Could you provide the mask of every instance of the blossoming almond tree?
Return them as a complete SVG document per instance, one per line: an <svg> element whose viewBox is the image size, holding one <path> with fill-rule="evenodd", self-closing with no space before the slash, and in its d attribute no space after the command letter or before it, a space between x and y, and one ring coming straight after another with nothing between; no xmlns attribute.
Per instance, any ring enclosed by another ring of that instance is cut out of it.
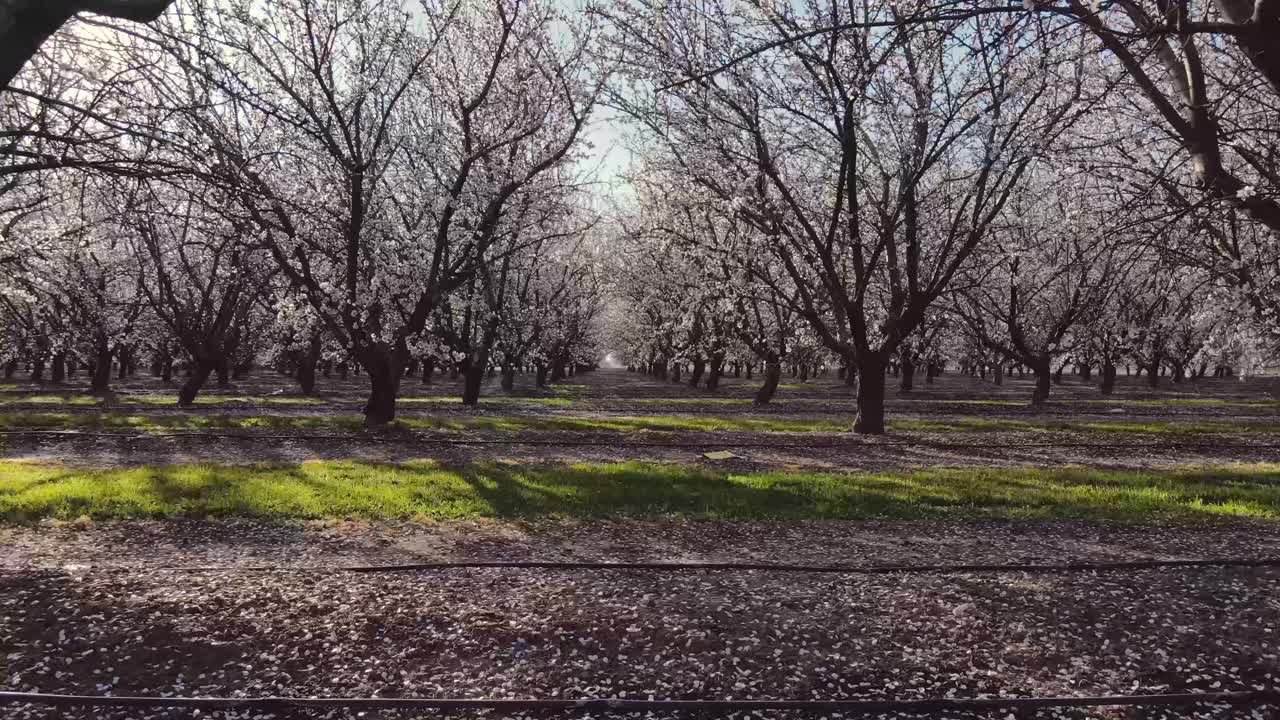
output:
<svg viewBox="0 0 1280 720"><path fill-rule="evenodd" d="M1079 64L1055 60L1049 52L1064 30L1051 21L1010 24L982 14L923 26L894 21L911 8L900 3L870 3L855 10L809 2L801 5L712 3L699 5L643 2L617 5L611 15L619 28L618 53L629 60L631 84L620 103L651 135L653 152L700 188L729 204L766 239L759 250L776 258L797 288L797 309L824 344L859 370L857 433L884 432L884 368L977 247L989 239L991 228L1028 166L1075 117L1071 109L1080 98L1083 79ZM748 57L711 76L703 71L740 57L746 37L803 38ZM839 27L819 34L803 34L816 27Z"/></svg>
<svg viewBox="0 0 1280 720"><path fill-rule="evenodd" d="M241 215L253 225L254 241L267 252L288 282L311 306L328 331L366 369L373 387L364 411L370 426L394 419L396 394L414 344L441 300L474 278L501 233L513 204L545 174L572 161L572 151L596 101L601 80L584 54L592 29L575 26L548 5L528 0L503 0L463 5L427 3L414 13L400 0L285 1L269 3L240 0L160 28L186 72L185 86L209 87L210 101L189 115L193 127L206 139L216 160L205 174L235 198Z"/></svg>

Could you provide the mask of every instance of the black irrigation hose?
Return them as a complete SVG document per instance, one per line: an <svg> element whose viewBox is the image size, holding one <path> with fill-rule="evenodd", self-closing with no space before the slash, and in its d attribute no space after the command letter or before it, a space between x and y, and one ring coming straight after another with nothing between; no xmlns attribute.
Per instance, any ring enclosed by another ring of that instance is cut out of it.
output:
<svg viewBox="0 0 1280 720"><path fill-rule="evenodd" d="M726 700L528 699L349 698L334 697L312 698L265 697L255 698L87 696L15 692L0 692L0 704L21 703L56 707L124 707L258 710L267 711L302 708L366 710L495 710L504 712L545 711L567 712L584 711L607 713L667 712L718 713L749 711L795 711L807 713L834 712L861 714L892 712L917 713L952 711L1030 710L1048 708L1071 708L1110 706L1187 706L1207 704L1256 705L1280 702L1280 690L1259 691L1068 697L953 698L909 700Z"/></svg>
<svg viewBox="0 0 1280 720"><path fill-rule="evenodd" d="M596 562L548 561L466 561L387 565L308 567L270 566L216 566L194 567L150 566L145 569L180 573L255 572L326 572L383 573L471 569L531 569L577 571L748 571L861 575L994 573L1013 572L1036 574L1084 572L1106 572L1174 568L1232 567L1247 568L1280 567L1280 558L1208 558L1201 559L1124 561L1112 562L1076 562L1049 564L1024 563L925 565L809 565L735 562L719 563L684 562ZM131 572L139 568L103 566L99 570Z"/></svg>
<svg viewBox="0 0 1280 720"><path fill-rule="evenodd" d="M1040 442L1011 444L950 442L919 439L902 439L880 442L772 443L739 442L732 438L713 441L689 442L583 440L561 439L474 439L427 437L413 434L376 435L358 432L347 434L273 434L194 431L125 433L116 432L19 429L15 430L0 430L0 436L40 436L130 438L161 438L194 437L253 440L354 440L369 442L394 442L407 439L420 444L449 445L511 445L589 447L642 447L686 449L717 448L786 449L873 449L881 447L927 447L941 449L1003 449L1014 450L1030 448L1144 449L1156 450L1207 448L1280 450L1280 444L1206 441L1177 441L1157 443Z"/></svg>

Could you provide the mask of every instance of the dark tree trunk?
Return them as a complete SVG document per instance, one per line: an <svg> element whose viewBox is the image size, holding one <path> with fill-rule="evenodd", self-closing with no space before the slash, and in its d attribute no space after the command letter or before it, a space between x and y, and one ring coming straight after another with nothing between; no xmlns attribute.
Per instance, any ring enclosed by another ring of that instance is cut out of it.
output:
<svg viewBox="0 0 1280 720"><path fill-rule="evenodd" d="M214 372L215 362L209 360L199 359L193 360L190 364L192 371L190 376L180 389L178 399L178 406L183 407L191 406L210 375Z"/></svg>
<svg viewBox="0 0 1280 720"><path fill-rule="evenodd" d="M51 361L51 382L54 384L62 384L66 377L66 355L62 351L53 355Z"/></svg>
<svg viewBox="0 0 1280 720"><path fill-rule="evenodd" d="M1146 368L1148 377L1147 385L1152 388L1157 388L1159 384L1161 361L1162 359L1158 354Z"/></svg>
<svg viewBox="0 0 1280 720"><path fill-rule="evenodd" d="M219 359L215 362L214 371L216 375L217 383L217 387L225 389L229 387L230 374L228 361L224 357Z"/></svg>
<svg viewBox="0 0 1280 720"><path fill-rule="evenodd" d="M752 363L746 363L745 368L745 375L748 380L753 379L753 371L754 367Z"/></svg>
<svg viewBox="0 0 1280 720"><path fill-rule="evenodd" d="M900 392L908 393L912 391L914 387L914 374L916 370L916 366L913 358L910 353L903 353L901 360Z"/></svg>
<svg viewBox="0 0 1280 720"><path fill-rule="evenodd" d="M712 357L710 364L708 378L706 384L706 388L713 391L717 390L723 373L724 363L723 357Z"/></svg>
<svg viewBox="0 0 1280 720"><path fill-rule="evenodd" d="M485 364L481 362L472 362L465 371L463 389L461 399L463 404L473 406L477 404L481 394L481 389L485 375Z"/></svg>
<svg viewBox="0 0 1280 720"><path fill-rule="evenodd" d="M776 361L767 361L765 365L763 378L764 382L755 394L754 403L763 405L769 403L775 394L782 375L782 368L780 362Z"/></svg>
<svg viewBox="0 0 1280 720"><path fill-rule="evenodd" d="M1102 394L1109 395L1113 393L1116 377L1116 369L1115 364L1109 361L1104 361L1101 372L1102 376L1100 390Z"/></svg>
<svg viewBox="0 0 1280 720"><path fill-rule="evenodd" d="M43 356L37 356L33 362L32 366L31 377L31 382L42 382L44 378L45 360Z"/></svg>
<svg viewBox="0 0 1280 720"><path fill-rule="evenodd" d="M163 360L161 368L161 378L163 382L167 383L172 380L173 370L173 362L172 357L166 356ZM106 372L109 374L109 368Z"/></svg>
<svg viewBox="0 0 1280 720"><path fill-rule="evenodd" d="M670 377L671 381L676 383L680 382L682 363L677 362L672 364Z"/></svg>
<svg viewBox="0 0 1280 720"><path fill-rule="evenodd" d="M363 409L366 420L366 427L373 428L384 426L395 419L396 399L404 367L407 362L407 351L402 344L389 350L368 349L360 358L362 364L368 373L371 385L369 397Z"/></svg>
<svg viewBox="0 0 1280 720"><path fill-rule="evenodd" d="M316 363L305 358L298 366L296 373L296 378L301 392L306 395L310 395L314 393L316 385Z"/></svg>
<svg viewBox="0 0 1280 720"><path fill-rule="evenodd" d="M1172 377L1172 382L1177 383L1181 383L1186 379L1185 368L1181 363L1174 366Z"/></svg>
<svg viewBox="0 0 1280 720"><path fill-rule="evenodd" d="M885 430L885 359L878 353L865 353L858 357L857 373L859 380L856 400L857 414L854 425L854 432L862 434L883 434Z"/></svg>
<svg viewBox="0 0 1280 720"><path fill-rule="evenodd" d="M435 358L427 358L422 360L421 377L421 381L423 385L432 385L436 362Z"/></svg>
<svg viewBox="0 0 1280 720"><path fill-rule="evenodd" d="M938 373L938 367L936 363L930 360L926 365L926 384L933 384Z"/></svg>
<svg viewBox="0 0 1280 720"><path fill-rule="evenodd" d="M501 381L501 388L505 391L510 391L514 389L515 371L516 373L514 366L508 365L502 368Z"/></svg>
<svg viewBox="0 0 1280 720"><path fill-rule="evenodd" d="M996 363L992 368L992 373L993 383L998 386L1003 385L1004 373L1004 368L1002 363Z"/></svg>
<svg viewBox="0 0 1280 720"><path fill-rule="evenodd" d="M844 357L845 371L843 378L845 386L856 389L858 382L857 364L856 359L852 354L847 355L849 356Z"/></svg>
<svg viewBox="0 0 1280 720"><path fill-rule="evenodd" d="M95 349L94 361L92 367L90 393L97 395L107 394L110 388L112 354L109 345L104 338L99 341Z"/></svg>
<svg viewBox="0 0 1280 720"><path fill-rule="evenodd" d="M692 368L689 378L689 386L696 388L700 383L705 370L706 365L705 360L700 356L696 356L693 361Z"/></svg>
<svg viewBox="0 0 1280 720"><path fill-rule="evenodd" d="M4 365L4 379L10 380L16 372L19 364L17 359L11 359Z"/></svg>
<svg viewBox="0 0 1280 720"><path fill-rule="evenodd" d="M536 387L542 388L546 386L547 380L548 370L547 366L541 363L535 363L535 377Z"/></svg>
<svg viewBox="0 0 1280 720"><path fill-rule="evenodd" d="M1082 363L1079 368L1079 373L1082 380L1086 382L1090 382L1092 375L1092 367L1091 363Z"/></svg>
<svg viewBox="0 0 1280 720"><path fill-rule="evenodd" d="M1032 369L1036 383L1032 398L1032 404L1037 406L1042 404L1047 401L1050 395L1052 374L1049 361L1046 359L1042 361L1038 361Z"/></svg>

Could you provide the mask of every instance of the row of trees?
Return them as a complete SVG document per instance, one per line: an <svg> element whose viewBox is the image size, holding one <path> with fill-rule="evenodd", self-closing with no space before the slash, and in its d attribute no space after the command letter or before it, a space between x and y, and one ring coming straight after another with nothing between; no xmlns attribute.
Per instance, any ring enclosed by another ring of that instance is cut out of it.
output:
<svg viewBox="0 0 1280 720"><path fill-rule="evenodd" d="M1182 374L1211 348L1245 363L1274 344L1280 309L1280 66L1269 48L1280 22L1277 3L1031 0L1019 5L883 0L836 6L809 0L615 0L576 14L540 0L180 0L8 4L0 15L0 38L44 27L0 62L7 73L76 9L98 10L150 24L85 19L52 36L0 98L4 166L0 171L4 331L33 364L76 356L101 370L131 353L180 358L192 371L183 402L208 378L250 358L281 357L307 377L317 357L353 363L368 373L370 424L392 419L400 381L412 365L458 363L472 400L487 368L548 370L593 353L601 317L630 363L669 373L687 361L693 379L717 383L726 363L753 357L764 371L766 400L784 365L838 364L857 389L857 432L883 432L886 369L900 367L905 380L947 358L973 368L1029 367L1042 402L1063 362L1098 368L1106 381L1122 358ZM629 194L603 223L578 172L590 114L605 100L635 131Z"/></svg>
<svg viewBox="0 0 1280 720"><path fill-rule="evenodd" d="M1198 8L1186 3L1026 3L1025 7L873 1L844 6L814 2L625 0L606 11L618 31L612 40L626 80L614 98L637 129L636 207L628 219L626 237L638 275L625 284L629 326L618 333L631 364L649 366L723 356L729 344L746 350L767 368L760 399L767 399L784 358L821 349L857 384L857 432L883 433L886 367L901 364L907 386L921 358L948 357L975 367L1017 363L1036 373L1036 402L1048 398L1052 374L1065 362L1100 368L1108 387L1122 357L1152 369L1168 364L1180 374L1207 351L1257 355L1275 344L1280 305L1280 226L1273 215L1280 197L1280 75L1263 38L1280 26L1280 7L1261 1L1244 15L1232 0ZM645 276L660 277L672 287L654 291Z"/></svg>
<svg viewBox="0 0 1280 720"><path fill-rule="evenodd" d="M516 369L534 369L540 380L594 355L603 296L592 260L595 218L575 169L583 130L609 74L593 57L599 30L587 19L566 16L549 3L515 0L411 6L400 0L180 2L149 26L110 26L87 21L54 36L4 95L7 165L0 210L4 213L3 324L12 358L60 368L72 356L94 367L96 389L104 390L112 361L125 366L145 357L166 368L177 358L191 371L178 400L188 404L212 374L223 380L238 365L274 357L297 372L304 389L311 389L317 362L352 363L365 371L372 387L364 414L374 426L392 420L400 381L410 366L458 366L467 378L464 400L474 402L487 369L501 367L507 387Z"/></svg>

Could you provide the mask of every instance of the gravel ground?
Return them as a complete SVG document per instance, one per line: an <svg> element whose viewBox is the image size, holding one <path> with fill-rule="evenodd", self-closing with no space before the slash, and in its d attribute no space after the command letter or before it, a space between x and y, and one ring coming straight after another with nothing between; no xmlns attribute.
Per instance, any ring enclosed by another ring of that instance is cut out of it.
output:
<svg viewBox="0 0 1280 720"><path fill-rule="evenodd" d="M741 560L830 563L1037 562L1219 556L1273 557L1280 553L1280 529L1264 525L1205 529L1113 527L1079 523L985 523L479 522L418 525L218 523L178 521L113 523L81 530L53 526L0 529L0 629L0 685L6 689L95 694L349 696L837 699L967 697L983 694L1084 695L1275 688L1280 672L1280 569L1211 569L1033 575L1022 573L878 576L783 575L758 572L607 572L464 570L367 575L311 570L177 574L158 565L322 565L470 559ZM1280 718L1278 707L1048 712L1013 717ZM10 707L5 718L188 718L191 711L76 711ZM261 713L205 713L201 717L285 717ZM357 717L313 712L288 717ZM952 713L932 717L1010 717Z"/></svg>
<svg viewBox="0 0 1280 720"><path fill-rule="evenodd" d="M0 571L55 569L68 565L133 569L146 566L272 566L309 567L473 560L660 561L719 562L742 561L817 565L1051 563L1070 559L1094 561L1149 560L1218 557L1280 557L1280 526L1263 523L1191 528L1109 525L1067 521L894 521L890 522L670 520L508 521L485 519L435 522L430 524L317 521L280 524L240 520L138 520L103 522L78 530L75 523L46 522L35 526L0 526Z"/></svg>
<svg viewBox="0 0 1280 720"><path fill-rule="evenodd" d="M1135 469L1218 464L1280 462L1280 435L1265 433L1220 434L1172 439L1125 433L1015 432L903 432L877 439L826 433L659 432L619 433L532 432L518 434L468 433L464 435L327 433L309 437L305 433L271 432L167 436L15 435L0 437L0 458L96 467L123 467L146 464L277 462L291 463L323 459L350 459L383 462L427 458L449 463L501 460L521 462L597 462L646 461L712 465L741 470L804 469L815 470L896 470L946 466L1041 467L1082 466L1110 469ZM741 457L726 463L706 461L701 455L712 450L728 450ZM501 441L498 445L450 445L448 440ZM505 443L516 438L535 441L527 445ZM676 447L647 446L628 443L668 444Z"/></svg>

